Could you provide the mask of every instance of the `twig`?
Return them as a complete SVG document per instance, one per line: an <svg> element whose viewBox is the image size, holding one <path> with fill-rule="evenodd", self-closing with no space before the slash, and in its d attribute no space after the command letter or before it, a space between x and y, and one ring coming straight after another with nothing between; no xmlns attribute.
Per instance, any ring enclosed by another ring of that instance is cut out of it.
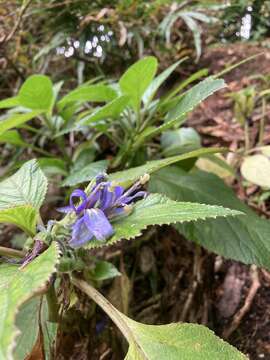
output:
<svg viewBox="0 0 270 360"><path fill-rule="evenodd" d="M260 286L259 276L257 267L254 265L252 265L250 271L250 276L252 280L252 284L251 285L247 296L245 300L244 304L240 309L235 315L229 328L225 329L223 332L222 336L224 339L228 339L233 332L237 329L240 324L241 321L245 315L250 309L253 302L253 300Z"/></svg>
<svg viewBox="0 0 270 360"><path fill-rule="evenodd" d="M22 20L22 18L25 12L29 6L32 0L29 0L25 2L20 9L20 10L17 21L16 21L14 26L9 34L2 39L1 38L0 45L4 43L5 44L10 41L18 29Z"/></svg>

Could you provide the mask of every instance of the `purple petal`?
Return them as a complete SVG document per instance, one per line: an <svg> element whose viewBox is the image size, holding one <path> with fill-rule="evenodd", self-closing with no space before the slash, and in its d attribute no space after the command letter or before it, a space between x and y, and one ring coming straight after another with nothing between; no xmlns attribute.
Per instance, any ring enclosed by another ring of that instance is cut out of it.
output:
<svg viewBox="0 0 270 360"><path fill-rule="evenodd" d="M97 240L103 241L113 235L114 231L112 226L103 212L99 209L90 209L85 211L84 219L86 225L91 232L95 236Z"/></svg>
<svg viewBox="0 0 270 360"><path fill-rule="evenodd" d="M87 202L87 197L86 193L82 190L78 189L75 189L72 193L70 197L70 205L76 213L76 214L80 214L80 212L86 208ZM74 197L83 199L82 200L82 203L76 208L74 204L73 199Z"/></svg>
<svg viewBox="0 0 270 360"><path fill-rule="evenodd" d="M84 217L83 217L76 221L72 227L72 237L69 243L72 247L78 247L83 245L89 241L93 238L93 234L86 225Z"/></svg>
<svg viewBox="0 0 270 360"><path fill-rule="evenodd" d="M99 208L103 211L112 206L114 201L114 192L110 189L111 183L107 182L109 183L104 184L106 185L102 188L101 192L101 196L100 201Z"/></svg>
<svg viewBox="0 0 270 360"><path fill-rule="evenodd" d="M147 192L145 191L140 191L131 196L127 196L124 194L117 202L117 204L122 205L122 206L128 204L129 204L133 201L138 198L145 198L147 196Z"/></svg>

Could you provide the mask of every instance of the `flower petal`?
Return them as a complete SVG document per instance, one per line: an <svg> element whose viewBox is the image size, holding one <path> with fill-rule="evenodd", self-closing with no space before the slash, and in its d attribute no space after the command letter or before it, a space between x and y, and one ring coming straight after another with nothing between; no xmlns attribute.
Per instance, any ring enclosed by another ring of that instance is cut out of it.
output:
<svg viewBox="0 0 270 360"><path fill-rule="evenodd" d="M76 214L80 214L80 212L86 208L87 202L87 197L86 193L82 190L78 189L75 189L72 193L70 197L70 205L76 213ZM83 199L82 200L82 203L76 208L74 204L73 199L74 197Z"/></svg>
<svg viewBox="0 0 270 360"><path fill-rule="evenodd" d="M103 241L113 235L114 231L112 226L105 215L102 210L98 209L89 209L85 211L84 219L86 225L91 232L95 236L97 240Z"/></svg>
<svg viewBox="0 0 270 360"><path fill-rule="evenodd" d="M129 204L133 201L138 198L145 198L147 196L147 192L145 191L140 191L131 196L126 196L125 194L119 199L117 203L122 206Z"/></svg>
<svg viewBox="0 0 270 360"><path fill-rule="evenodd" d="M74 211L74 208L71 206L67 206L58 208L57 207L57 211L63 213L68 213Z"/></svg>
<svg viewBox="0 0 270 360"><path fill-rule="evenodd" d="M72 247L78 247L83 245L89 241L93 238L93 234L86 225L84 217L83 217L76 221L72 227L72 237L69 243Z"/></svg>

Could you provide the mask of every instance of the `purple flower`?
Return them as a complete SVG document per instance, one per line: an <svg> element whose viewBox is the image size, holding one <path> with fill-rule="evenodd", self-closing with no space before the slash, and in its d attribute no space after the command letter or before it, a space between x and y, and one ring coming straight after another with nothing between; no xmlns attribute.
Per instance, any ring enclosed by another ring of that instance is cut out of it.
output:
<svg viewBox="0 0 270 360"><path fill-rule="evenodd" d="M121 216L129 214L132 208L131 205L136 199L145 198L147 194L145 191L137 191L140 186L144 184L149 179L149 175L142 176L142 178L126 191L122 186L116 185L112 182L105 181L106 179L105 175L98 175L95 180L95 183L89 196L84 191L79 189L75 189L70 196L69 205L58 210L65 213L76 212L77 218L72 227L72 236L69 244L73 247L79 247L91 240L96 239L100 241L104 241L113 235L114 230L110 222L111 220ZM75 205L76 200L74 200L79 198L81 200L79 204Z"/></svg>

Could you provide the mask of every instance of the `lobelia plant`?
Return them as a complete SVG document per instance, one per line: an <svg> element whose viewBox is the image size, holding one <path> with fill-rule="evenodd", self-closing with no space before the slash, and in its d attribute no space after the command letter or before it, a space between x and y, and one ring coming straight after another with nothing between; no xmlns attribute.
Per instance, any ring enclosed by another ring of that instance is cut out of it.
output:
<svg viewBox="0 0 270 360"><path fill-rule="evenodd" d="M194 324L146 325L135 322L117 310L93 285L85 276L86 270L92 266L88 256L93 248L107 246L123 239L132 239L140 235L149 226L211 218L242 215L241 212L216 206L174 201L161 194L153 193L140 189L149 179L147 172L143 173L136 168L110 175L101 174L91 181L85 190L77 189L71 194L69 206L58 209L66 214L62 220L51 220L45 228L41 220L39 209L43 202L47 187L47 180L35 160L30 160L22 166L20 170L0 184L0 221L15 224L28 234L32 243L28 253L1 247L0 284L1 289L0 298L1 321L0 326L0 359L21 359L30 354L37 341L46 358L50 360L51 348L57 332L57 325L65 308L56 295L55 289L61 287L61 278L69 279L69 287L75 286L87 295L101 307L118 327L129 343L129 349L125 359L165 359L194 358L245 359L244 355L217 337L209 330L203 326ZM168 165L164 162L158 161L148 169L150 173ZM29 326L36 308L37 326ZM42 300L45 295L47 301Z"/></svg>

